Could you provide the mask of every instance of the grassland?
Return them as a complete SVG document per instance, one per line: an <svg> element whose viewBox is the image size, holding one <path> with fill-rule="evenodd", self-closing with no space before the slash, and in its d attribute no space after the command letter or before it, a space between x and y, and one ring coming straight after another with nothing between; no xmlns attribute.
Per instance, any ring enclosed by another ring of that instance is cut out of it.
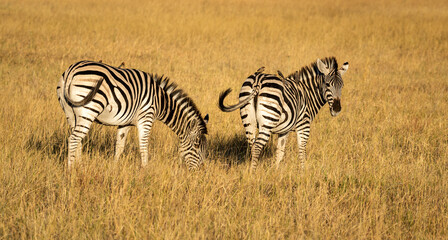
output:
<svg viewBox="0 0 448 240"><path fill-rule="evenodd" d="M0 238L68 239L103 238L208 239L443 239L448 237L448 4L445 0L423 1L286 1L225 0L147 1L43 1L1 0L0 8ZM126 66L169 76L194 99L203 114L209 113L209 158L204 171L190 173L178 160L176 136L163 124L156 123L150 136L151 159L148 168L141 169L135 131L131 134L121 162L112 162L116 128L95 125L85 141L83 161L70 176L66 170L66 160L68 128L57 100L55 88L60 75L70 64L81 59L101 60L114 66L126 61ZM237 92L244 78L261 66L266 66L269 73L280 69L286 74L325 56L336 56L340 62L350 61L350 67L344 78L342 113L333 119L326 106L313 122L305 172L299 172L295 135L290 136L285 159L279 171L272 167L273 143L267 150L261 165L254 175L249 175L243 132L238 113L224 114L217 107L218 92L230 87Z"/></svg>

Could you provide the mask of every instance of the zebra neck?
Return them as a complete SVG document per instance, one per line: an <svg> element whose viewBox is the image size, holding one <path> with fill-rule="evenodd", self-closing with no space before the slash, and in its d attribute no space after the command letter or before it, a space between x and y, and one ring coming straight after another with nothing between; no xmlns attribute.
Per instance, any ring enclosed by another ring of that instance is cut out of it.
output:
<svg viewBox="0 0 448 240"><path fill-rule="evenodd" d="M322 107L327 103L323 96L323 92L324 79L322 74L317 73L315 69L306 69L302 72L301 70L299 83L304 89L305 94L307 103L306 103L309 113L311 119L315 119L314 118Z"/></svg>
<svg viewBox="0 0 448 240"><path fill-rule="evenodd" d="M163 90L159 93L161 93L160 101L158 102L157 111L157 119L165 124L175 132L177 136L181 138L187 134L186 130L189 122L193 119L197 119L200 120L201 118L198 112L192 102L189 98L185 96L167 93L167 92Z"/></svg>

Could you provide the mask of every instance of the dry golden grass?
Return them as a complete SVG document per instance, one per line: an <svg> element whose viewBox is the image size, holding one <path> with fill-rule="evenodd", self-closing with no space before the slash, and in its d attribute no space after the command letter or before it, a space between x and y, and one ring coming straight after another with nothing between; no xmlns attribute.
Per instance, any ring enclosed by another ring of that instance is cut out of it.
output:
<svg viewBox="0 0 448 240"><path fill-rule="evenodd" d="M448 237L448 62L448 4L445 0L423 1L286 1L224 0L204 1L30 1L2 0L0 6L0 238L73 239L95 238L218 239L280 239L284 238L341 239L442 239ZM95 125L85 141L83 161L70 176L66 171L66 160L68 128L55 91L59 76L72 63L82 59L100 60L116 66L125 60L126 66L169 76L194 99L203 114L210 113L209 134L210 156L204 171L191 173L178 161L176 136L163 124L157 122L151 134L151 160L147 168L141 170L136 137L133 129L121 162L112 163L116 128ZM326 106L313 123L305 172L299 172L295 135L290 136L285 159L280 170L272 169L272 143L266 152L262 165L253 175L249 175L243 130L238 113L224 114L216 107L219 91L232 87L234 100L243 80L261 66L266 66L269 73L280 69L286 74L294 71L318 58L335 55L340 62L350 61L350 68L344 78L342 114L332 119Z"/></svg>

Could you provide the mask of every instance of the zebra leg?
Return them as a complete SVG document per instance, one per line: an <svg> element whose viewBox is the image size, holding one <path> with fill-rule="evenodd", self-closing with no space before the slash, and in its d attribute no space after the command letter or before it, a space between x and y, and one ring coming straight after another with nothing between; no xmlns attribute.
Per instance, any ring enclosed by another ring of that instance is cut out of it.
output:
<svg viewBox="0 0 448 240"><path fill-rule="evenodd" d="M93 121L89 119L85 118L78 118L78 122L77 120L75 127L73 129L69 138L68 149L69 147L68 156L68 168L71 169L75 161L75 160L79 159L82 150L81 148L82 144L81 143L83 138L86 136L90 129L90 127Z"/></svg>
<svg viewBox="0 0 448 240"><path fill-rule="evenodd" d="M252 99L248 104L241 108L240 113L242 122L245 129L245 133L249 148L251 150L254 143L256 138L257 124L256 114L254 106L254 100Z"/></svg>
<svg viewBox="0 0 448 240"><path fill-rule="evenodd" d="M73 108L69 106L63 95L63 86L64 82L62 76L57 87L57 91L58 99L63 110L66 116L67 124L68 122L70 132L68 133L72 134L74 131L76 124L76 117ZM78 144L78 148L77 146L74 156L75 155L74 159L80 159L81 157L82 148L82 144Z"/></svg>
<svg viewBox="0 0 448 240"><path fill-rule="evenodd" d="M154 118L152 114L148 117L140 119L137 125L139 140L139 144L142 163L143 168L147 165L149 156L148 153L148 143L150 131L153 123Z"/></svg>
<svg viewBox="0 0 448 240"><path fill-rule="evenodd" d="M77 147L75 154L75 157L77 160L81 160L82 154L82 142L80 142Z"/></svg>
<svg viewBox="0 0 448 240"><path fill-rule="evenodd" d="M306 128L298 130L297 133L297 137L299 154L299 158L302 170L304 170L305 166L306 152L306 146L309 136L310 129L311 128L307 127Z"/></svg>
<svg viewBox="0 0 448 240"><path fill-rule="evenodd" d="M67 121L70 126L70 134L73 134L74 130L75 130L76 122L74 118L75 118L73 111L69 113L66 112L67 117ZM77 147L75 153L75 159L81 160L82 150L82 143L79 143ZM72 108L68 108L70 109L72 110Z"/></svg>
<svg viewBox="0 0 448 240"><path fill-rule="evenodd" d="M127 136L131 127L132 126L119 126L117 132L117 136L115 152L114 160L117 161L121 155L124 149Z"/></svg>
<svg viewBox="0 0 448 240"><path fill-rule="evenodd" d="M271 134L270 130L265 128L261 128L256 140L252 147L251 152L251 164L250 171L253 172L256 170L260 156L265 146L269 139Z"/></svg>
<svg viewBox="0 0 448 240"><path fill-rule="evenodd" d="M77 160L81 160L82 154L82 142L80 142L77 146L75 153L75 159ZM68 121L70 125L70 133L72 134L74 132L76 124L74 119L71 119L67 118Z"/></svg>
<svg viewBox="0 0 448 240"><path fill-rule="evenodd" d="M281 161L282 161L284 156L286 143L287 141L288 133L284 133L286 134L279 134L278 137L278 141L275 155L276 157L276 167L278 170Z"/></svg>

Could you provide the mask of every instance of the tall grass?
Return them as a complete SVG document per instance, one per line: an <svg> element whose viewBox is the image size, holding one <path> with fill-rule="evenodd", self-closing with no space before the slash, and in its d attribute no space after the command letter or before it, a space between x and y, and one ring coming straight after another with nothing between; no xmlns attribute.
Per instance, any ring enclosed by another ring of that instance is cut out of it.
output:
<svg viewBox="0 0 448 240"><path fill-rule="evenodd" d="M0 5L0 238L76 238L172 238L265 239L269 238L408 239L448 238L448 83L447 79L448 65L448 4L444 1L303 1L221 1L82 1L17 1L3 0ZM194 99L203 114L209 113L209 158L203 171L189 173L177 157L177 137L163 124L156 123L151 133L149 166L141 169L135 130L130 135L121 162L112 162L116 128L95 125L84 142L82 163L70 174L66 172L68 127L57 100L55 88L59 77L70 64L81 59L101 60L114 66L124 61L128 67L169 76ZM234 100L243 80L261 66L266 66L269 73L281 69L286 75L319 58L335 55L340 62L349 61L350 68L344 78L341 115L333 119L325 106L312 124L305 171L301 172L298 166L296 138L293 132L289 138L285 159L279 171L272 167L274 144L270 144L256 173L249 175L244 131L238 113L224 114L216 107L219 91L232 87Z"/></svg>

